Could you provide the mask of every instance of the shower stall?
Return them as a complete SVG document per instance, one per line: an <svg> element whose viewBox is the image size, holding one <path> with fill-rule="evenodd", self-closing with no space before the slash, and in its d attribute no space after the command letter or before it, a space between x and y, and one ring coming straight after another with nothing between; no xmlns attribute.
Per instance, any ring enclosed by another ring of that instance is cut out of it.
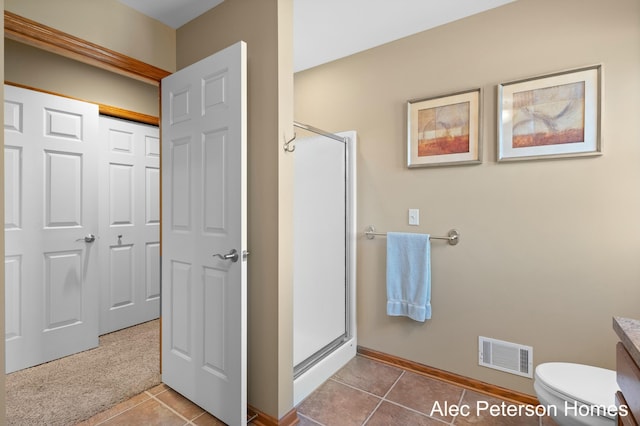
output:
<svg viewBox="0 0 640 426"><path fill-rule="evenodd" d="M356 186L355 159L356 131L334 134L303 124L294 124L317 135L295 139L294 206L294 321L294 403L296 405L356 355L355 286L355 246Z"/></svg>

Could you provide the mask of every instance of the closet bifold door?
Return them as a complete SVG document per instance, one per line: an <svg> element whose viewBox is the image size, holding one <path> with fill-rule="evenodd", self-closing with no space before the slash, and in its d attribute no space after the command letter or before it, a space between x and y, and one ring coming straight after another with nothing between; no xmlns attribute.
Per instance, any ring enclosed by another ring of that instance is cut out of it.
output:
<svg viewBox="0 0 640 426"><path fill-rule="evenodd" d="M100 237L99 241L101 274L100 293L100 335L159 318L160 283L159 232L160 217L159 166L159 127L100 115L100 213L99 217Z"/></svg>
<svg viewBox="0 0 640 426"><path fill-rule="evenodd" d="M98 284L99 276L95 238L98 231L98 107L92 104L5 85L5 305L6 373L12 372L98 346Z"/></svg>

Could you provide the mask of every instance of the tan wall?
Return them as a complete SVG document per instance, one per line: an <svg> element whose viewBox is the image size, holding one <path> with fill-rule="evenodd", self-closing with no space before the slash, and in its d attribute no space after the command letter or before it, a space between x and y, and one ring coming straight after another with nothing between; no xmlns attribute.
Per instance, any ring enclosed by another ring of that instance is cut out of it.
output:
<svg viewBox="0 0 640 426"><path fill-rule="evenodd" d="M292 408L293 359L292 340L292 239L291 232L292 198L291 176L293 158L283 153L282 145L285 137L292 135L293 74L292 69L292 0L227 0L214 9L177 30L177 67L180 69L240 40L247 42L248 68L248 247L250 253L248 268L248 403L274 417L280 418Z"/></svg>
<svg viewBox="0 0 640 426"><path fill-rule="evenodd" d="M358 227L362 231L371 223L381 231L408 231L443 235L453 227L461 233L460 244L454 247L435 241L432 246L432 319L423 324L385 314L385 238L358 239L358 327L359 345L516 390L533 393L532 380L478 366L478 335L534 346L534 364L550 361L581 362L613 369L616 337L612 329L612 315L640 318L640 225L640 131L637 125L640 110L640 3L636 0L520 0L513 3L295 75L295 119L332 131L356 130L358 134ZM502 82L598 63L604 65L604 154L597 158L496 163L496 85ZM406 100L477 88L483 88L481 132L484 149L482 165L412 169L406 169ZM420 208L420 227L407 226L408 208Z"/></svg>
<svg viewBox="0 0 640 426"><path fill-rule="evenodd" d="M175 30L124 5L117 0L58 0L54 2L46 0L7 0L4 5L6 10L55 29L115 51L167 71L175 71L176 63L175 44L176 34ZM12 41L7 39L5 54L5 81L20 84L92 102L116 107L153 116L159 116L159 92L156 86L132 79Z"/></svg>
<svg viewBox="0 0 640 426"><path fill-rule="evenodd" d="M49 0L5 0L5 9L16 14L54 28L168 71L175 71L176 57L175 30L126 6L117 0L58 0L54 2Z"/></svg>
<svg viewBox="0 0 640 426"><path fill-rule="evenodd" d="M114 106L139 113L159 117L159 90L157 86L149 84L114 73L7 39L5 39L5 81L19 84L99 104Z"/></svg>
<svg viewBox="0 0 640 426"><path fill-rule="evenodd" d="M278 417L279 419L293 408L293 259L293 192L294 157L284 152L283 143L291 138L293 131L294 106L293 53L293 0L278 0L278 111L278 131L270 148L278 151L278 300ZM250 390L250 395L261 398L266 396L260 384L250 381L249 385L254 384L258 387ZM260 355L249 353L258 369L270 368L269 364L260 364ZM251 342L265 337L255 336L254 331L250 331ZM252 323L254 328L260 319L256 318Z"/></svg>

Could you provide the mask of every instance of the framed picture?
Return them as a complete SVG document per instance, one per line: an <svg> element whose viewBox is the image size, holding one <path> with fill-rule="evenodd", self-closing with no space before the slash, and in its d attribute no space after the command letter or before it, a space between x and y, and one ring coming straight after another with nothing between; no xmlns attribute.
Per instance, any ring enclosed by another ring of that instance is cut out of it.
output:
<svg viewBox="0 0 640 426"><path fill-rule="evenodd" d="M497 152L499 161L521 160L601 155L602 65L588 67L501 84L498 87L498 143Z"/></svg>
<svg viewBox="0 0 640 426"><path fill-rule="evenodd" d="M442 166L466 164L477 164L481 162L480 127L480 102L481 92L479 88L467 91L425 99L408 101L408 126L407 163L408 167Z"/></svg>

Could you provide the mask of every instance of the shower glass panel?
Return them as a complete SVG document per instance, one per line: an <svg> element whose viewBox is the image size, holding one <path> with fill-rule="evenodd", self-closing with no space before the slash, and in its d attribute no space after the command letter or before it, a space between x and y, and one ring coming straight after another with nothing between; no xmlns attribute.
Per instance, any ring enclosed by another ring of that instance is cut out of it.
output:
<svg viewBox="0 0 640 426"><path fill-rule="evenodd" d="M318 361L344 343L350 337L349 322L349 277L348 246L349 242L348 171L348 152L346 144L323 136L316 136L296 140L295 159L294 217L294 376L300 376Z"/></svg>

